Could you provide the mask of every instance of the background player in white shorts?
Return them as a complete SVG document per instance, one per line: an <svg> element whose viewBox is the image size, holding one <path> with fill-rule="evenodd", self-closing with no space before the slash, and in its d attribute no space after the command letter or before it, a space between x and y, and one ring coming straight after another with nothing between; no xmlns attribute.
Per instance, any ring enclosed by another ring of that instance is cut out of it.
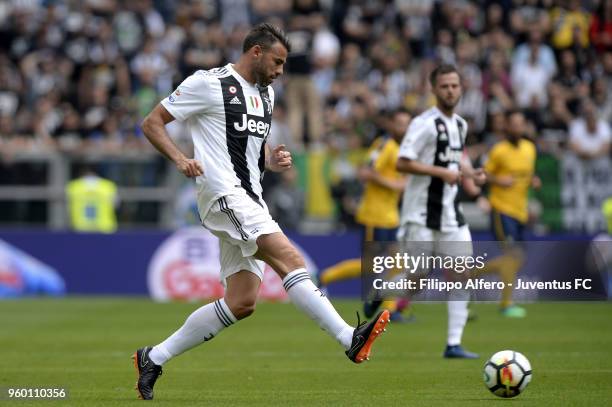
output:
<svg viewBox="0 0 612 407"><path fill-rule="evenodd" d="M280 276L292 302L315 321L344 347L350 360L358 364L368 359L373 341L381 334L389 319L388 311L381 312L372 321L353 328L342 319L329 301L310 280L303 258L271 217L262 196L261 178L265 169L278 172L289 169L292 164L291 154L281 145L271 150L266 144L270 129L274 99L271 82L282 73L290 45L283 32L270 24L260 24L249 32L243 44L243 53L238 62L207 71L197 71L184 81L145 118L142 128L147 138L158 150L175 163L179 171L188 177L195 177L198 188L198 208L203 225L220 239L221 277L226 289L224 297L198 309L189 316L181 328L155 347L145 347L137 350L133 358L139 375L137 389L141 398L153 399L153 385L161 373L161 366L172 358L214 337L223 329L252 314L263 275L263 262L268 263ZM186 158L168 136L164 125L176 119L186 122L193 139L195 159Z"/></svg>
<svg viewBox="0 0 612 407"><path fill-rule="evenodd" d="M471 255L471 235L458 202L458 184L465 176L480 186L487 180L482 169L473 169L464 159L464 146L467 133L467 122L453 111L461 96L460 76L453 65L440 65L431 73L430 80L433 92L436 98L436 106L429 109L413 119L401 144L397 168L401 172L413 174L409 179L404 192L398 236L398 240L405 242L432 242L428 246L433 255ZM449 317L447 343L444 356L448 358L478 358L476 354L464 350L461 346L461 338L468 315L469 292L465 290L454 290L449 297L448 308ZM462 244L442 243L440 242L467 242Z"/></svg>

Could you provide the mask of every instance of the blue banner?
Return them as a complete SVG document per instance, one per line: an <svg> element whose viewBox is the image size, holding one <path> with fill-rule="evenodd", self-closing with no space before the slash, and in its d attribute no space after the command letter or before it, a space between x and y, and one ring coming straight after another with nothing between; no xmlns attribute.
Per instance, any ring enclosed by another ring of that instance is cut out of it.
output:
<svg viewBox="0 0 612 407"><path fill-rule="evenodd" d="M139 231L119 232L112 234L81 234L68 232L1 230L0 238L55 270L64 282L67 293L75 295L149 295L147 272L153 256L162 244L173 233L165 231ZM294 233L287 234L311 259L319 273L326 268L343 260L360 257L361 251L360 236L358 232L348 232L343 234L319 236L306 236ZM359 279L331 284L327 289L331 297L358 297L360 292L360 283ZM474 234L474 240L486 240L491 238L488 234ZM572 239L588 240L587 236L571 236ZM558 241L564 237L554 236Z"/></svg>

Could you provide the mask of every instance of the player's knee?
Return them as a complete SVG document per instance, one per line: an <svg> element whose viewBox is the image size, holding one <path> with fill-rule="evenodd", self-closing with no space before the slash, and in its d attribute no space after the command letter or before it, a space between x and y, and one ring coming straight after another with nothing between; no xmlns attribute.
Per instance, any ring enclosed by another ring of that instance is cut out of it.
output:
<svg viewBox="0 0 612 407"><path fill-rule="evenodd" d="M238 320L246 318L253 314L255 311L256 305L256 301L243 300L235 304L230 307L234 315Z"/></svg>

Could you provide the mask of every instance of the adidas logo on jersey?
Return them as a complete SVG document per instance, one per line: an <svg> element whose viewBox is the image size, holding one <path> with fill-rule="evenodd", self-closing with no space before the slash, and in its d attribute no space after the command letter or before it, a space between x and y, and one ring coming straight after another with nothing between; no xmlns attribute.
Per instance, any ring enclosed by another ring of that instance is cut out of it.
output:
<svg viewBox="0 0 612 407"><path fill-rule="evenodd" d="M240 100L236 95L229 103L230 104L242 104Z"/></svg>

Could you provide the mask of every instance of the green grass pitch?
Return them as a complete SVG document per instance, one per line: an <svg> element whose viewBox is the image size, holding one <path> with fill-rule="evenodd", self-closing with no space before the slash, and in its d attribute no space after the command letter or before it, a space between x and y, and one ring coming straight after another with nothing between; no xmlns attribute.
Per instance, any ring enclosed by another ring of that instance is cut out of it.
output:
<svg viewBox="0 0 612 407"><path fill-rule="evenodd" d="M337 344L290 304L262 303L252 317L219 334L216 338L168 363L155 389L157 406L240 405L421 406L523 405L534 406L591 406L612 405L612 303L543 303L527 305L528 317L521 321L500 318L495 304L473 304L479 319L468 324L464 337L465 347L481 354L481 360L445 360L441 357L446 335L446 304L416 304L417 323L391 325L375 346L371 361L360 365L351 364ZM116 298L70 298L4 301L0 303L0 386L63 386L69 390L69 399L61 401L11 401L0 399L0 405L31 406L128 406L140 403L134 390L135 374L130 356L137 347L158 342L172 332L197 305L186 303L156 304L144 299ZM482 381L482 366L490 355L501 349L517 349L529 358L533 367L533 380L525 392L516 399L498 399L485 388ZM343 317L354 324L358 301L334 301Z"/></svg>

